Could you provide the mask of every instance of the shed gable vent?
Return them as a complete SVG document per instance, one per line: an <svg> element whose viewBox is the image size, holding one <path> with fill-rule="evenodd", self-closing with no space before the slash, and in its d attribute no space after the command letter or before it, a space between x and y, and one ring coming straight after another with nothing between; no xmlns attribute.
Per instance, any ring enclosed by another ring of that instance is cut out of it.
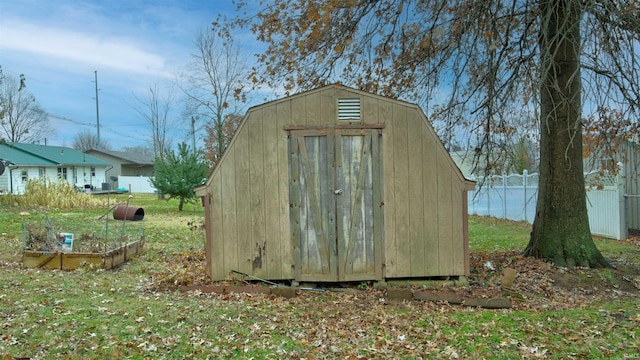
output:
<svg viewBox="0 0 640 360"><path fill-rule="evenodd" d="M342 98L338 100L338 120L361 120L361 106L359 98Z"/></svg>

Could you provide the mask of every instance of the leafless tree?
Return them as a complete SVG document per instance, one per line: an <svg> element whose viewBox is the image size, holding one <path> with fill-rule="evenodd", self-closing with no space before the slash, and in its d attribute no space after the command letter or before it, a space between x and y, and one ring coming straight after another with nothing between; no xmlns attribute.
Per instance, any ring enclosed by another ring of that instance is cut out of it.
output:
<svg viewBox="0 0 640 360"><path fill-rule="evenodd" d="M120 149L120 151L128 152L133 153L145 155L153 155L153 149L149 147L138 145L136 146L125 146Z"/></svg>
<svg viewBox="0 0 640 360"><path fill-rule="evenodd" d="M5 139L10 142L39 143L54 132L50 125L47 114L41 107L33 94L26 89L26 83L23 75L18 79L8 76L4 77L0 68L0 137Z"/></svg>
<svg viewBox="0 0 640 360"><path fill-rule="evenodd" d="M215 159L223 153L229 137L228 115L241 113L243 105L246 100L245 83L248 75L247 64L239 49L234 43L232 38L221 38L211 31L203 31L199 33L195 43L197 50L192 56L192 60L186 73L182 74L179 82L181 88L186 96L186 114L194 120L193 132L206 126L207 131L203 132L207 138L205 141L213 146L208 146L205 152L212 152L206 156L215 163ZM195 125L196 120L201 125ZM237 121L232 123L237 125Z"/></svg>
<svg viewBox="0 0 640 360"><path fill-rule="evenodd" d="M96 149L97 150L108 150L111 148L110 144L103 139L98 140L97 134L89 130L82 130L75 134L73 141L72 147L77 150L84 152L84 151Z"/></svg>
<svg viewBox="0 0 640 360"><path fill-rule="evenodd" d="M167 87L163 95L157 83L149 87L146 97L141 98L134 95L139 104L135 109L146 122L150 128L151 140L155 157L163 158L166 149L171 147L171 141L170 131L175 122L170 118L171 110L174 105L175 97L174 91L172 86Z"/></svg>

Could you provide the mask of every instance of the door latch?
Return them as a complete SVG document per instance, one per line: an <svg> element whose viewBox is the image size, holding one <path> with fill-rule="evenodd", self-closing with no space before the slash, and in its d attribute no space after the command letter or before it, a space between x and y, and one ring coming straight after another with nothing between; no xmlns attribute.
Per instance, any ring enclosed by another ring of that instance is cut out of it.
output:
<svg viewBox="0 0 640 360"><path fill-rule="evenodd" d="M338 190L334 190L334 194L337 195L341 195L343 191L342 189L336 189Z"/></svg>

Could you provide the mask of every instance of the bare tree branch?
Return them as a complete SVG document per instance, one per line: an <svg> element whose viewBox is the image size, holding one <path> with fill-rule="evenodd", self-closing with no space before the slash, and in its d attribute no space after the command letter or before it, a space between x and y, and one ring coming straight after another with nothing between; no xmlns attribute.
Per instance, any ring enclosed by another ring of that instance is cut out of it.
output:
<svg viewBox="0 0 640 360"><path fill-rule="evenodd" d="M149 126L150 136L153 147L155 157L162 159L165 153L165 150L171 148L171 138L168 132L175 123L169 116L175 100L175 96L172 88L168 88L167 92L163 95L160 90L159 86L157 83L149 87L145 98L141 98L133 94L140 105L134 108L146 122Z"/></svg>

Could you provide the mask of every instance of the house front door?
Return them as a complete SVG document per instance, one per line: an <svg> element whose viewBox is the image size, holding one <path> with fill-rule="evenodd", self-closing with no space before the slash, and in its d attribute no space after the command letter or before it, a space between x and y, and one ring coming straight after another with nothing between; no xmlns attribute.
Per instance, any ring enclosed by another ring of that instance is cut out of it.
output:
<svg viewBox="0 0 640 360"><path fill-rule="evenodd" d="M382 238L379 129L342 129L294 130L290 132L290 213L296 264L295 272L297 281L348 281L379 280L382 276L381 246Z"/></svg>

